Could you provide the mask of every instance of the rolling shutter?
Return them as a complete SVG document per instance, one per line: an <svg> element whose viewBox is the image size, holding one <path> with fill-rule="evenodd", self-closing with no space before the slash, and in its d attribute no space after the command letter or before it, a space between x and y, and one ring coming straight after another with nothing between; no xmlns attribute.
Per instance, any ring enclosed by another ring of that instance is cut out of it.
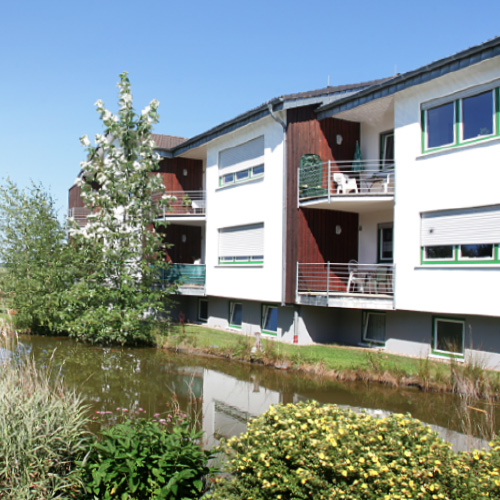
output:
<svg viewBox="0 0 500 500"><path fill-rule="evenodd" d="M487 207L473 208L426 213L421 214L421 246L428 246L473 244L491 244L500 243L500 205Z"/></svg>
<svg viewBox="0 0 500 500"><path fill-rule="evenodd" d="M262 256L264 253L264 225L262 223L250 225L219 229L219 257L227 257Z"/></svg>
<svg viewBox="0 0 500 500"><path fill-rule="evenodd" d="M264 135L235 147L224 150L219 153L219 175L224 175L249 168L264 163Z"/></svg>

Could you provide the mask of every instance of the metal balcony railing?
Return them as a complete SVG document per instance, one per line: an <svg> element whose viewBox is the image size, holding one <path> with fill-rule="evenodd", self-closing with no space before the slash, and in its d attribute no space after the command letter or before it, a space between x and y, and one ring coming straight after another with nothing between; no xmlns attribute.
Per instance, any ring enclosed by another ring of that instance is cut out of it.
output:
<svg viewBox="0 0 500 500"><path fill-rule="evenodd" d="M84 207L76 207L68 209L68 217L73 219L80 227L84 227L88 222L88 217L92 212L92 210Z"/></svg>
<svg viewBox="0 0 500 500"><path fill-rule="evenodd" d="M298 169L298 200L302 201L315 198L328 198L344 196L392 196L394 192L394 164L378 160L360 160L358 161L331 161L304 166Z"/></svg>
<svg viewBox="0 0 500 500"><path fill-rule="evenodd" d="M158 201L163 197L167 197L169 206L162 209L162 217L179 216L205 216L206 200L205 191L201 190L196 191L167 191L153 195L153 200Z"/></svg>
<svg viewBox="0 0 500 500"><path fill-rule="evenodd" d="M352 261L348 263L297 263L297 278L296 289L299 294L331 296L337 295L366 296L371 297L375 296L392 297L394 293L394 264L362 264Z"/></svg>
<svg viewBox="0 0 500 500"><path fill-rule="evenodd" d="M200 291L204 291L206 278L206 268L204 264L171 264L167 269L163 270L161 278L164 283L169 284L177 284L179 292Z"/></svg>

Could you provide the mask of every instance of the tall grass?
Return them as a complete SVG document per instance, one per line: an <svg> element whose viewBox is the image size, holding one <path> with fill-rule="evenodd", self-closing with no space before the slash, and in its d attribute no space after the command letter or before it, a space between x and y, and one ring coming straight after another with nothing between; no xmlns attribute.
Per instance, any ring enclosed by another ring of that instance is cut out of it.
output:
<svg viewBox="0 0 500 500"><path fill-rule="evenodd" d="M44 369L37 367L32 360L26 359L22 361L9 360L0 365L0 498L23 500L60 499L73 497L73 493L79 489L72 474L75 469L75 461L82 457L90 436L86 430L87 418L86 414L87 408L78 394L64 386L61 377L49 367Z"/></svg>

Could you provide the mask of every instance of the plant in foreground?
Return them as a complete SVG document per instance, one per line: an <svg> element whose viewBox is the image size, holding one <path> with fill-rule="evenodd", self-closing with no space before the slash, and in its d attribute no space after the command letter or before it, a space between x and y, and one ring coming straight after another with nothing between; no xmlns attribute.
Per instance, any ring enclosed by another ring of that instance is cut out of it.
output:
<svg viewBox="0 0 500 500"><path fill-rule="evenodd" d="M46 369L37 368L32 360L25 360L20 362L8 361L0 365L0 498L15 499L35 499L40 500L69 498L78 488L75 480L76 461L82 458L90 441L90 434L86 431L87 419L87 409L79 395L64 386L60 377L51 373L50 367Z"/></svg>
<svg viewBox="0 0 500 500"><path fill-rule="evenodd" d="M251 422L246 433L225 442L224 451L228 456L227 477L219 478L213 491L207 496L213 500L270 499L384 499L455 499L500 498L500 441L494 442L491 453L477 452L457 454L428 427L408 416L394 415L379 420L364 413L358 414L333 405L301 404L272 407L264 414Z"/></svg>
<svg viewBox="0 0 500 500"><path fill-rule="evenodd" d="M170 429L162 422L138 417L127 419L101 432L101 436L93 443L87 457L81 464L84 483L88 498L97 499L110 499L117 498L125 500L166 499L199 499L205 490L205 480L213 471L207 464L212 455L201 448L202 431L197 432L188 420L175 422Z"/></svg>

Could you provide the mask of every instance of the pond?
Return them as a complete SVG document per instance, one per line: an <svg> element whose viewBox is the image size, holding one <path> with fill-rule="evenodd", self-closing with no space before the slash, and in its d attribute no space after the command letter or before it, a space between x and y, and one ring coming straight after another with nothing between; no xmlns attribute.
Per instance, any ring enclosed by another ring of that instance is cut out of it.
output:
<svg viewBox="0 0 500 500"><path fill-rule="evenodd" d="M500 422L498 408L483 414L485 406L478 403L471 409L459 397L449 394L425 393L413 388L394 388L382 385L359 382L342 382L313 375L280 370L198 355L189 355L151 348L114 348L85 345L63 337L23 336L0 341L0 358L18 356L22 353L30 353L39 364L48 364L51 358L55 368L60 369L67 384L83 393L93 413L99 411L122 412L124 408L129 412L142 408L150 415L166 413L171 407L174 396L183 411L195 411L206 434L208 445L216 444L221 437L227 437L244 432L248 420L267 410L270 405L310 400L350 407L356 410L363 409L375 415L383 416L390 412L407 413L431 425L457 449L467 449L484 445L484 441L470 437L470 433L480 437L482 427L491 427Z"/></svg>

